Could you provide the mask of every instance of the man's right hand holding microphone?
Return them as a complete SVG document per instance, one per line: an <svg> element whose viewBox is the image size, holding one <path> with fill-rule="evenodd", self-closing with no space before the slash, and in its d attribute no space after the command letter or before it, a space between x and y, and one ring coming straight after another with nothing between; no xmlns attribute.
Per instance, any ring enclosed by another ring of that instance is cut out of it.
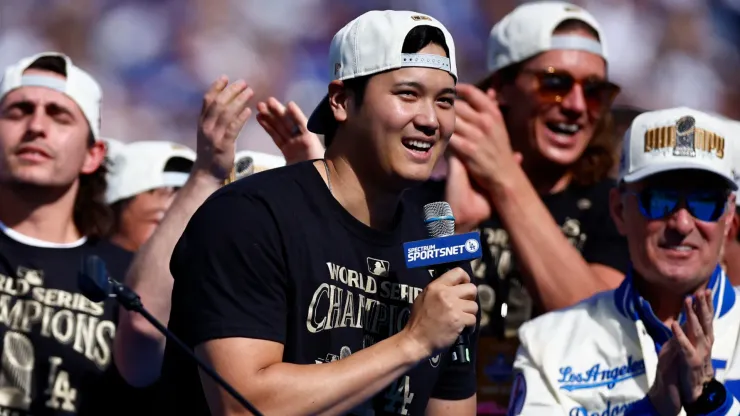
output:
<svg viewBox="0 0 740 416"><path fill-rule="evenodd" d="M466 327L475 327L478 309L476 286L471 282L470 277L462 268L454 268L433 281L424 289L414 302L412 312L408 322L400 334L410 341L419 348L419 358L423 359L434 355L451 347Z"/></svg>

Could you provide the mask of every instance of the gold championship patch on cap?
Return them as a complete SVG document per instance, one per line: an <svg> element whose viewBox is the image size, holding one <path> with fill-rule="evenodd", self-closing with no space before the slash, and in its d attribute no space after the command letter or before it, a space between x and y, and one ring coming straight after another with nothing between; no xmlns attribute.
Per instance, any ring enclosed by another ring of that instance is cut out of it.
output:
<svg viewBox="0 0 740 416"><path fill-rule="evenodd" d="M684 116L679 119L674 126L659 127L647 130L645 134L644 148L644 152L648 153L652 151L673 148L673 156L696 157L696 150L700 150L708 153L715 152L716 156L721 159L724 157L725 149L725 141L724 137L710 131L697 127L695 119L690 116Z"/></svg>

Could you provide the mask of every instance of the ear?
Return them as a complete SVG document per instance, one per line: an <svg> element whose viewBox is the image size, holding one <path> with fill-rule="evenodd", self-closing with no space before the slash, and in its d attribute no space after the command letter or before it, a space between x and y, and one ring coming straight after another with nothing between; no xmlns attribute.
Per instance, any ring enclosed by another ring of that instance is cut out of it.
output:
<svg viewBox="0 0 740 416"><path fill-rule="evenodd" d="M736 214L736 208L735 202L736 198L736 194L733 192L728 199L728 212L725 216L724 223L725 221L725 234L728 239L736 239L740 226L740 219Z"/></svg>
<svg viewBox="0 0 740 416"><path fill-rule="evenodd" d="M725 231L726 239L729 241L737 240L740 229L740 217L737 215L733 215L731 221L728 226L725 227Z"/></svg>
<svg viewBox="0 0 740 416"><path fill-rule="evenodd" d="M511 88L504 84L503 80L500 73L494 73L490 78L490 88L494 89L496 93L496 98L499 104L504 106L511 102Z"/></svg>
<svg viewBox="0 0 740 416"><path fill-rule="evenodd" d="M105 143L101 140L97 140L87 149L87 153L81 170L81 174L90 174L96 171L100 166L103 162L106 154L106 147Z"/></svg>
<svg viewBox="0 0 740 416"><path fill-rule="evenodd" d="M609 206L610 214L618 232L623 236L626 235L626 226L624 216L624 202L621 193L617 187L610 189L609 200Z"/></svg>
<svg viewBox="0 0 740 416"><path fill-rule="evenodd" d="M346 89L342 81L332 81L329 85L329 92L328 96L329 100L329 105L336 121L341 123L347 120L349 112L351 98Z"/></svg>

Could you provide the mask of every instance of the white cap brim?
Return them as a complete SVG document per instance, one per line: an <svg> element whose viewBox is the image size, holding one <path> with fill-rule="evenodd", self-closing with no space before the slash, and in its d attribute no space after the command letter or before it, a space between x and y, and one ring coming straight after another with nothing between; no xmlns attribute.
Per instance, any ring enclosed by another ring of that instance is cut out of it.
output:
<svg viewBox="0 0 740 416"><path fill-rule="evenodd" d="M733 178L718 169L714 169L703 163L697 163L687 160L688 161L655 163L644 167L622 177L622 181L626 183L634 183L660 173L681 170L698 170L716 174L725 180L733 191L737 191L738 187Z"/></svg>

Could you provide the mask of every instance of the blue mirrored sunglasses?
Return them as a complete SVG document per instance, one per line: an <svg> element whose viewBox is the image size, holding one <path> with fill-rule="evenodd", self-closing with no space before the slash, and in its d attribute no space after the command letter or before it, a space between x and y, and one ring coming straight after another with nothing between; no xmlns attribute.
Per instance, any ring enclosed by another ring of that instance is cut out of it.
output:
<svg viewBox="0 0 740 416"><path fill-rule="evenodd" d="M637 197L640 210L643 216L649 220L655 220L664 218L674 213L678 208L681 202L683 201L687 210L692 216L701 221L710 222L716 222L722 215L726 209L729 192L717 190L706 191L683 192L672 190L651 189L649 188L638 192L625 192Z"/></svg>

